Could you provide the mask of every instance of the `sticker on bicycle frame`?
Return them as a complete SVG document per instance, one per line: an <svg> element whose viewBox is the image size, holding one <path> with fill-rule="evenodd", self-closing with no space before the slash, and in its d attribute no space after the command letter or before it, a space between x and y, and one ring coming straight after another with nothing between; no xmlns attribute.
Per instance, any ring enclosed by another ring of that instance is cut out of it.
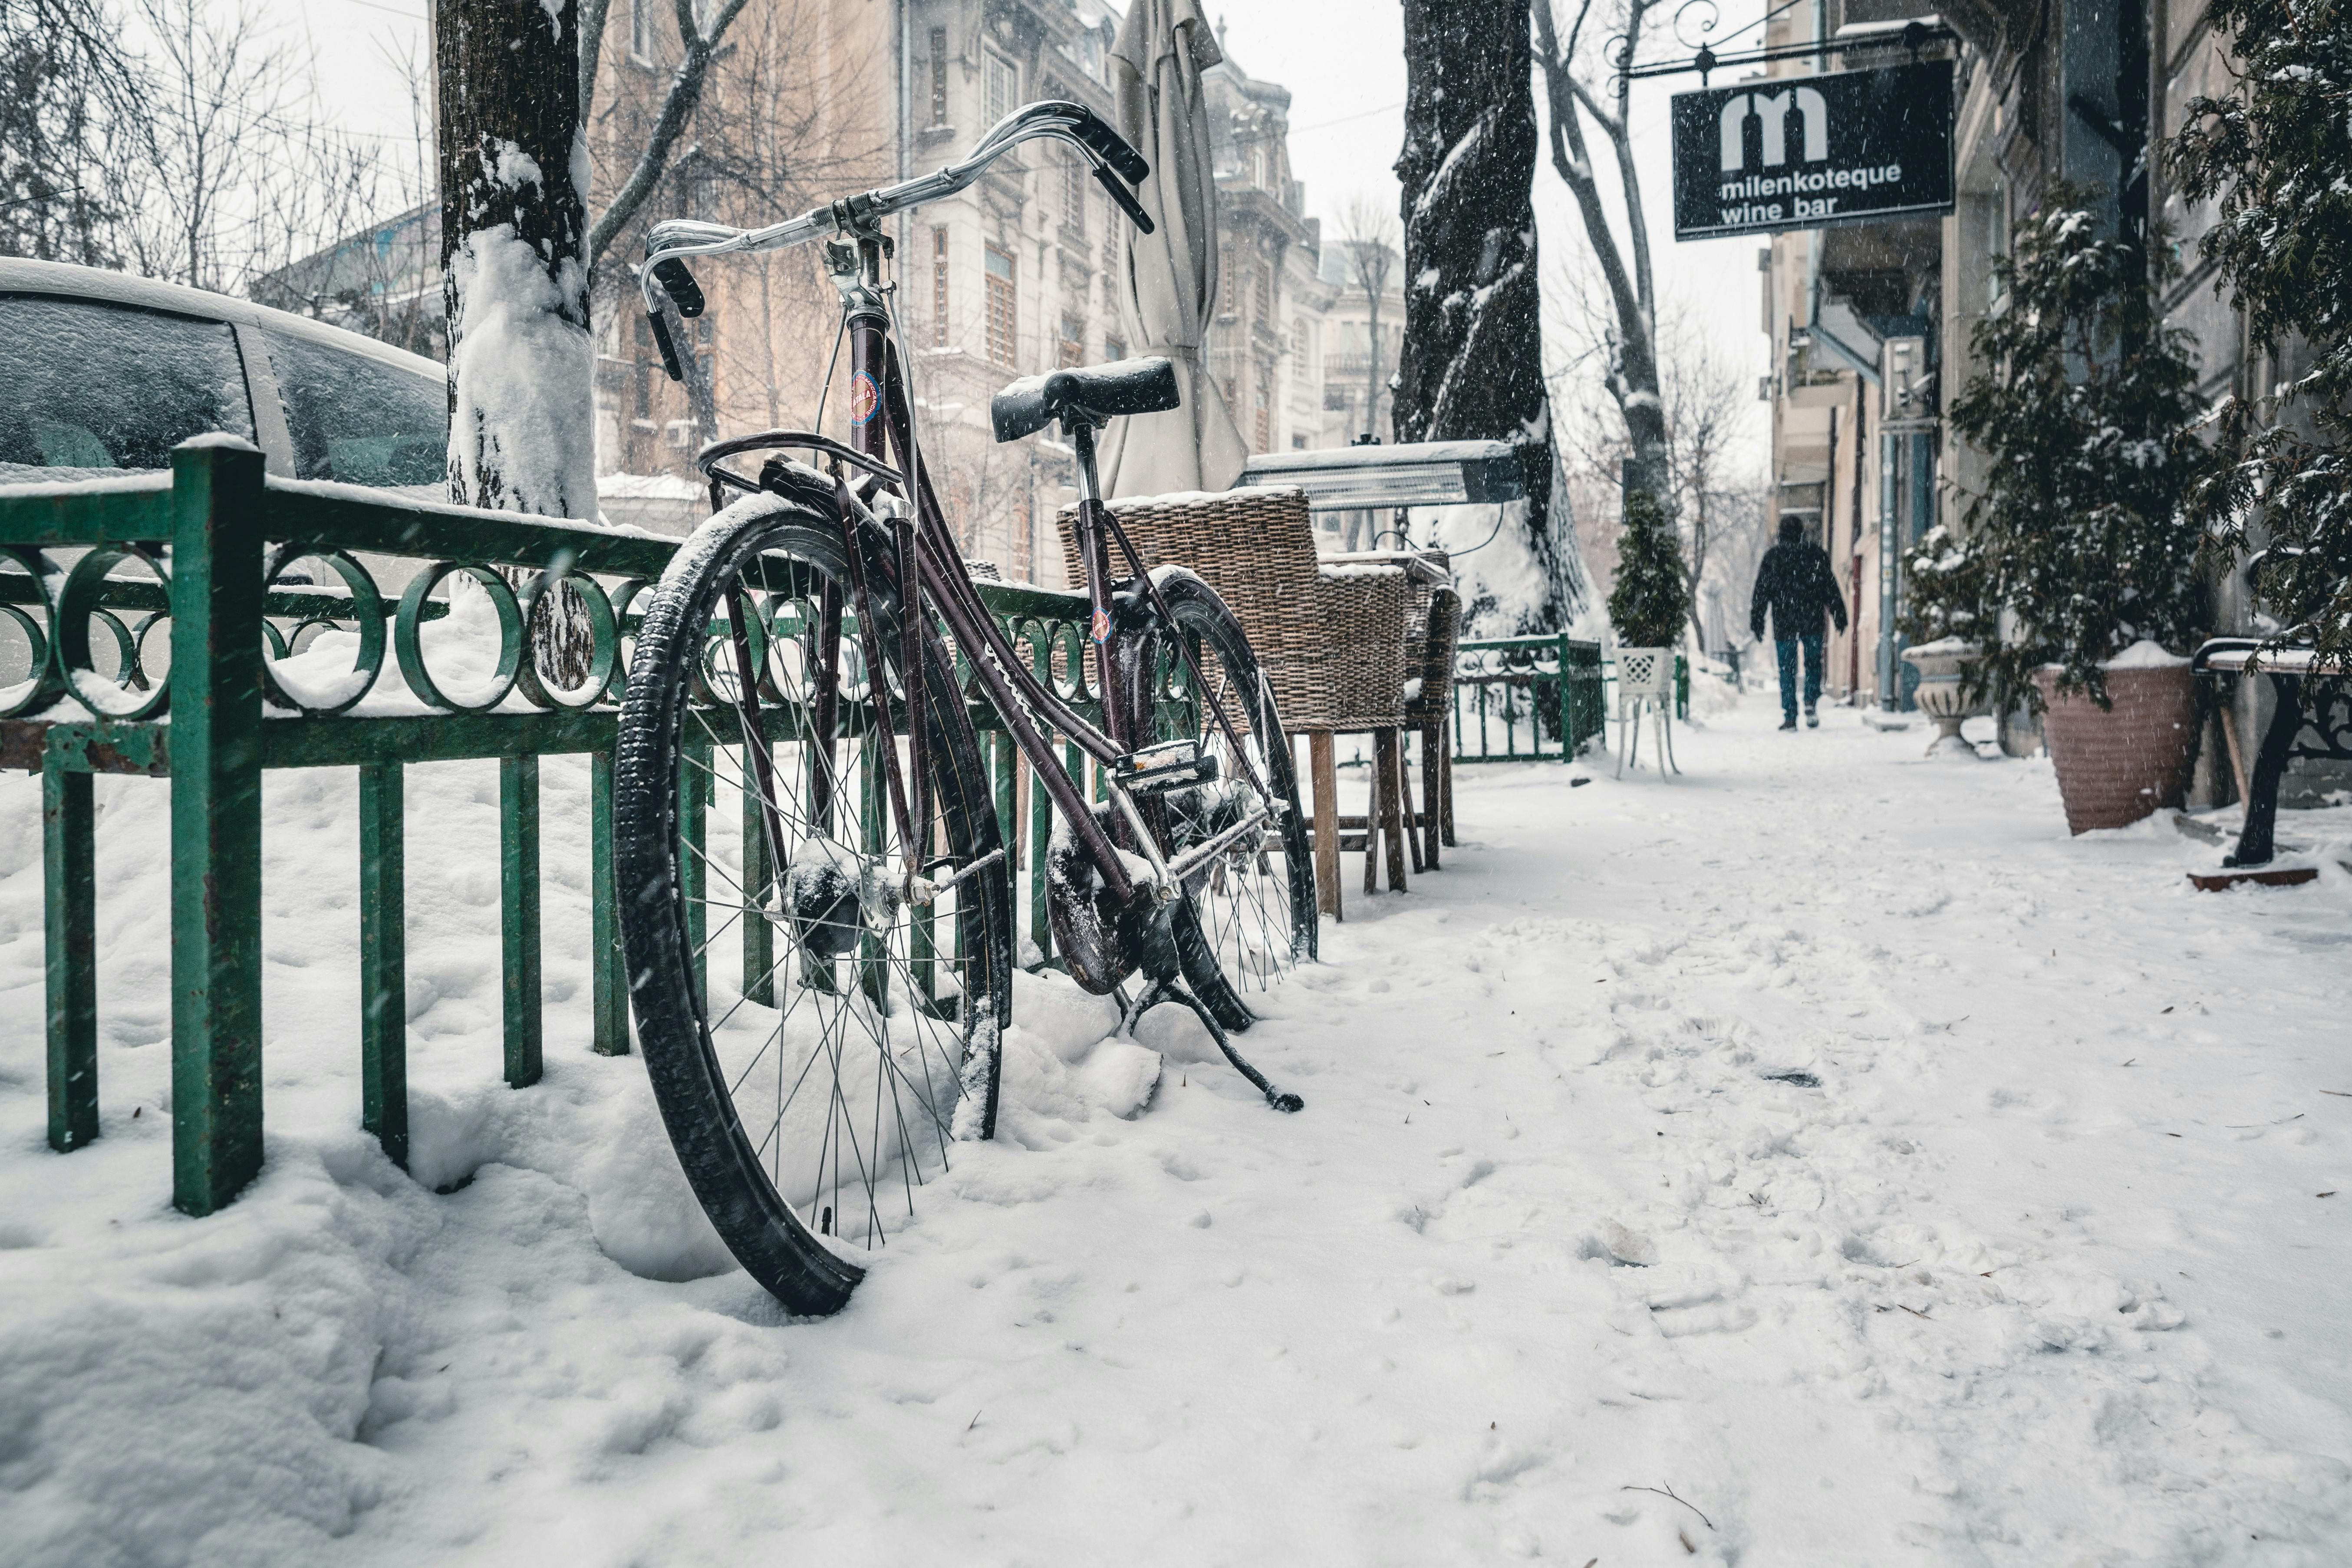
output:
<svg viewBox="0 0 2352 1568"><path fill-rule="evenodd" d="M1106 608L1097 608L1093 611L1090 626L1091 637L1097 643L1106 643L1110 634L1110 618Z"/></svg>
<svg viewBox="0 0 2352 1568"><path fill-rule="evenodd" d="M878 387L871 374L862 370L855 374L850 391L850 413L852 425L861 426L869 422L874 416L879 404Z"/></svg>

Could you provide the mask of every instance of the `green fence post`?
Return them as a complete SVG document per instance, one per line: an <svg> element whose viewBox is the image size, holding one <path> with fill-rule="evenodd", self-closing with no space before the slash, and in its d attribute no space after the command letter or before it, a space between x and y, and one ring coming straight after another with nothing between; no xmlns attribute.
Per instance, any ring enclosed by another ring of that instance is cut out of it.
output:
<svg viewBox="0 0 2352 1568"><path fill-rule="evenodd" d="M747 740L743 751L739 793L744 914L740 917L743 993L747 1000L764 1006L775 1006L773 925L761 911L771 902L774 878L752 751L753 742Z"/></svg>
<svg viewBox="0 0 2352 1568"><path fill-rule="evenodd" d="M593 1050L601 1055L622 1055L630 1051L626 977L617 919L617 892L613 824L615 776L613 752L595 752L591 757L592 973Z"/></svg>
<svg viewBox="0 0 2352 1568"><path fill-rule="evenodd" d="M47 991L48 1136L49 1146L61 1152L84 1146L99 1135L96 1047L94 837L91 774L65 768L52 753L43 760L43 799Z"/></svg>
<svg viewBox="0 0 2352 1568"><path fill-rule="evenodd" d="M405 1046L404 931L404 785L403 763L386 761L359 767L362 1128L375 1134L387 1158L405 1170L409 1153Z"/></svg>
<svg viewBox="0 0 2352 1568"><path fill-rule="evenodd" d="M226 1205L258 1172L262 1162L260 925L262 575L264 467L260 451L236 438L213 435L174 449L171 587L173 1050L174 1204L200 1217Z"/></svg>
<svg viewBox="0 0 2352 1568"><path fill-rule="evenodd" d="M518 1089L539 1082L543 1066L541 1016L538 758L530 754L500 757L501 890L504 1051L506 1082Z"/></svg>

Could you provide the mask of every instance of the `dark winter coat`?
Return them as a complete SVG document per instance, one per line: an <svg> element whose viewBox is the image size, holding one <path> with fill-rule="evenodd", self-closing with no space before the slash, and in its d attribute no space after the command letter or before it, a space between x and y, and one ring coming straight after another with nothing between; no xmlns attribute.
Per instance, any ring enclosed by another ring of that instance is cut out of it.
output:
<svg viewBox="0 0 2352 1568"><path fill-rule="evenodd" d="M1760 639L1765 634L1767 609L1770 611L1772 636L1781 640L1822 635L1822 614L1826 610L1842 632L1848 626L1846 610L1828 554L1816 543L1801 541L1791 543L1775 543L1765 554L1757 577L1751 602L1751 630Z"/></svg>

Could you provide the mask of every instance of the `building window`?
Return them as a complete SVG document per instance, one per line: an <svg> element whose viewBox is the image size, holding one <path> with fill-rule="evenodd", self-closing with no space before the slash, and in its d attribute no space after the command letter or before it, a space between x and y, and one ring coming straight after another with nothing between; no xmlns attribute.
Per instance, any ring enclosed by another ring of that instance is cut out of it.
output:
<svg viewBox="0 0 2352 1568"><path fill-rule="evenodd" d="M1262 258L1257 263L1255 279L1255 311L1257 326L1270 333L1274 331L1274 288L1271 264Z"/></svg>
<svg viewBox="0 0 2352 1568"><path fill-rule="evenodd" d="M631 0L631 54L641 63L653 64L657 60L659 43L656 23L661 0Z"/></svg>
<svg viewBox="0 0 2352 1568"><path fill-rule="evenodd" d="M1019 106L1017 69L1013 63L992 51L983 51L986 110L989 124L992 126Z"/></svg>
<svg viewBox="0 0 2352 1568"><path fill-rule="evenodd" d="M1254 409L1254 451L1264 452L1272 448L1270 378L1262 374L1255 384Z"/></svg>
<svg viewBox="0 0 2352 1568"><path fill-rule="evenodd" d="M947 95L948 89L948 52L946 29L934 27L929 32L930 101L930 123L934 126L945 126L948 122Z"/></svg>
<svg viewBox="0 0 2352 1568"><path fill-rule="evenodd" d="M1292 372L1295 376L1305 377L1309 374L1308 323L1304 317L1296 317L1293 321L1292 337Z"/></svg>
<svg viewBox="0 0 2352 1568"><path fill-rule="evenodd" d="M1084 362L1084 321L1080 316L1066 313L1061 317L1061 332L1059 343L1059 364L1064 367L1076 366Z"/></svg>
<svg viewBox="0 0 2352 1568"><path fill-rule="evenodd" d="M1063 160L1063 199L1062 227L1066 235L1082 238L1085 233L1086 180L1087 163L1075 149L1066 149Z"/></svg>
<svg viewBox="0 0 2352 1568"><path fill-rule="evenodd" d="M1008 251L992 243L985 249L986 318L987 352L992 362L1006 365L1014 364L1017 325L1014 258Z"/></svg>
<svg viewBox="0 0 2352 1568"><path fill-rule="evenodd" d="M1118 337L1107 336L1105 340L1105 361L1109 362L1123 360L1126 356L1126 346L1123 341Z"/></svg>
<svg viewBox="0 0 2352 1568"><path fill-rule="evenodd" d="M1229 318L1235 314L1238 288L1233 247L1230 245L1221 247L1218 315Z"/></svg>
<svg viewBox="0 0 2352 1568"><path fill-rule="evenodd" d="M934 226L931 230L933 346L945 349L950 343L949 245L948 229L945 226Z"/></svg>

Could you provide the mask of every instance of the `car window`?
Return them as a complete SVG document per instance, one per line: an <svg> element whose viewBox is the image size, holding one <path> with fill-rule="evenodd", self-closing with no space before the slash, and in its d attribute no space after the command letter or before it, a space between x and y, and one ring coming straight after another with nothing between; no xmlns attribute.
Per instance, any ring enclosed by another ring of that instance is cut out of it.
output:
<svg viewBox="0 0 2352 1568"><path fill-rule="evenodd" d="M96 470L166 468L173 446L199 434L222 430L252 440L254 428L241 357L230 325L100 301L32 295L0 295L0 470L18 465L36 468Z"/></svg>
<svg viewBox="0 0 2352 1568"><path fill-rule="evenodd" d="M267 330L264 333L294 450L296 478L388 487L439 483L446 474L447 398L446 384L335 346Z"/></svg>

